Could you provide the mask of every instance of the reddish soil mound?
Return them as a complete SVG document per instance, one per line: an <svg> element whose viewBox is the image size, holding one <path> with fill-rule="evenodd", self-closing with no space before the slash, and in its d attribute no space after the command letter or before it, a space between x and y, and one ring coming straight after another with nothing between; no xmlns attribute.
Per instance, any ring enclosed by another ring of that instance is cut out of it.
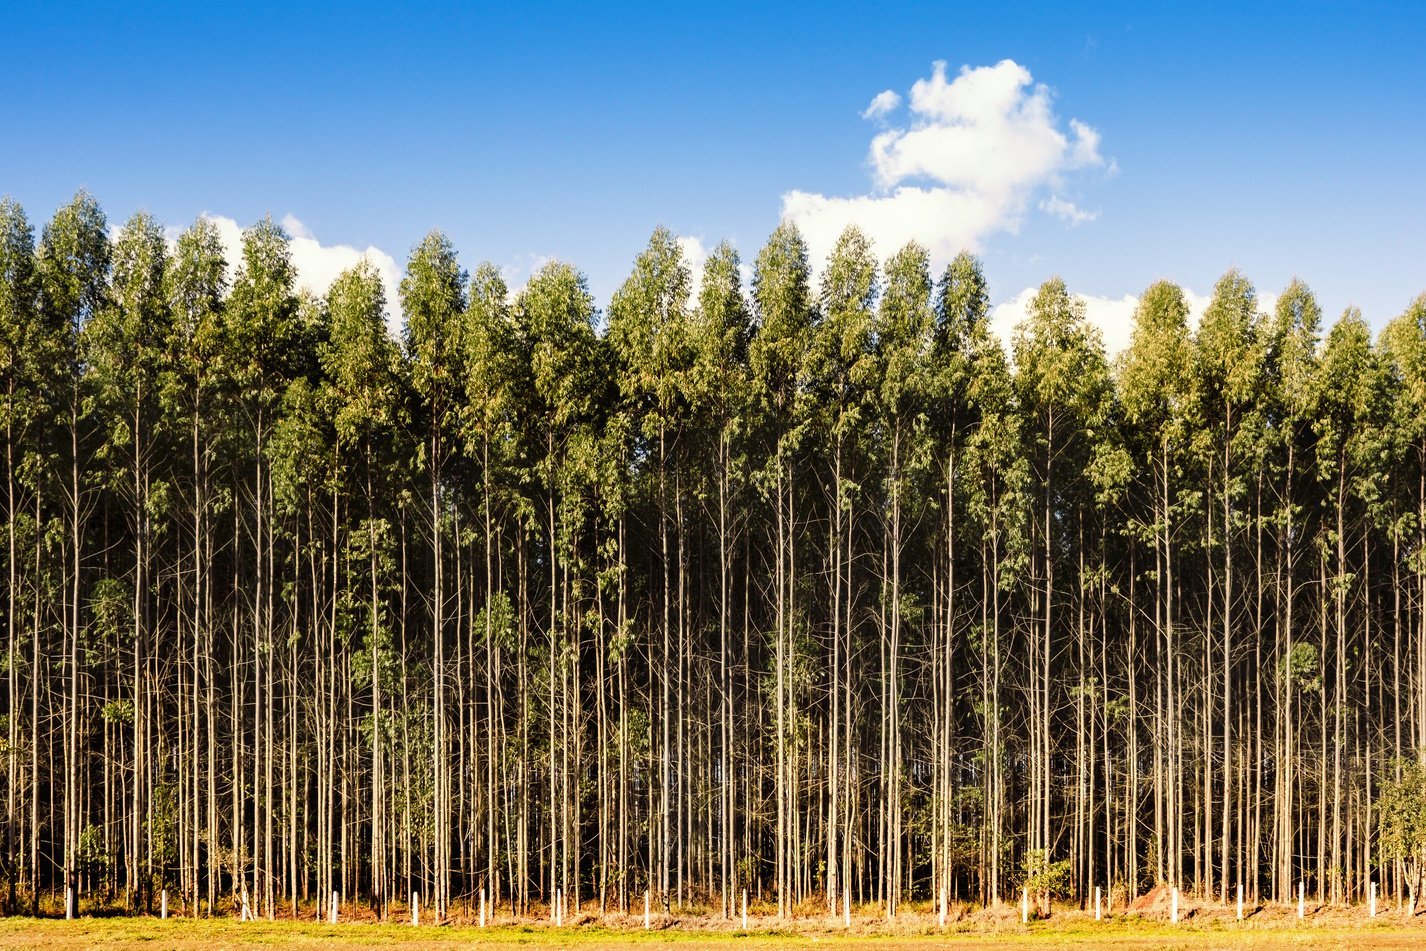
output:
<svg viewBox="0 0 1426 951"><path fill-rule="evenodd" d="M1167 885L1159 885L1134 900L1128 907L1128 913L1149 917L1171 918L1172 913L1173 889ZM1178 911L1180 919L1186 919L1200 909L1198 904L1189 900L1181 890L1178 896Z"/></svg>

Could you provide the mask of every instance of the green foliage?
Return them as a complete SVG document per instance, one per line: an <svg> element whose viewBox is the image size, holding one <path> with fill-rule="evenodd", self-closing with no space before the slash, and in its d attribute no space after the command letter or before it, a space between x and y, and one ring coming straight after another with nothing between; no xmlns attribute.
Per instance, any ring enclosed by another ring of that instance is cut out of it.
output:
<svg viewBox="0 0 1426 951"><path fill-rule="evenodd" d="M1419 757L1412 759L1401 759L1396 763L1394 773L1383 778L1377 803L1377 822L1381 846L1385 854L1405 861L1412 902L1411 911L1422 896L1423 874L1426 870L1426 759Z"/></svg>
<svg viewBox="0 0 1426 951"><path fill-rule="evenodd" d="M475 617L472 623L473 630L477 632L482 642L488 640L491 645L507 650L513 649L516 645L516 634L514 626L514 612L508 595L502 591L494 594L490 601Z"/></svg>
<svg viewBox="0 0 1426 951"><path fill-rule="evenodd" d="M1322 688L1321 663L1317 647L1313 644L1305 642L1296 642L1283 661L1283 673L1297 690L1306 694L1315 694L1320 692Z"/></svg>
<svg viewBox="0 0 1426 951"><path fill-rule="evenodd" d="M254 409L264 408L280 395L282 381L307 369L307 362L314 349L311 322L299 319L299 299L295 292L296 270L291 257L290 239L285 230L268 216L243 233L242 258L224 313L223 336L225 347L225 367L229 377L253 404Z"/></svg>
<svg viewBox="0 0 1426 951"><path fill-rule="evenodd" d="M334 424L338 439L348 446L364 445L368 454L374 449L369 443L376 433L393 424L398 391L396 372L397 350L386 332L384 291L379 275L368 261L363 261L338 276L329 289L325 302L330 336L322 351L322 366L330 387L334 410Z"/></svg>
<svg viewBox="0 0 1426 951"><path fill-rule="evenodd" d="M1040 896L1042 908L1047 908L1049 902L1057 897L1062 897L1067 894L1070 883L1071 863L1067 860L1051 861L1047 849L1027 849L1021 869L1023 886L1033 895Z"/></svg>
<svg viewBox="0 0 1426 951"><path fill-rule="evenodd" d="M1426 858L1426 766L1418 759L1405 759L1396 764L1395 774L1383 778L1377 802L1377 815L1382 847L1389 855L1421 861Z"/></svg>
<svg viewBox="0 0 1426 951"><path fill-rule="evenodd" d="M77 371L79 335L82 327L106 305L111 254L106 218L94 197L81 190L71 202L58 210L43 231L39 250L40 302L47 332L62 341L59 352L69 357L71 371Z"/></svg>
<svg viewBox="0 0 1426 951"><path fill-rule="evenodd" d="M107 723L114 724L132 724L134 720L134 708L132 700L125 698L108 700L102 707L100 711L101 718Z"/></svg>

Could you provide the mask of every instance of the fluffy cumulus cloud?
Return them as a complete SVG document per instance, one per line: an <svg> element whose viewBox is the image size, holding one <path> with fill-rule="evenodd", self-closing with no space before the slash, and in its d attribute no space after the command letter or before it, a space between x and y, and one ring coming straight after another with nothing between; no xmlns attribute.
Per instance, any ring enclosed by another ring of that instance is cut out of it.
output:
<svg viewBox="0 0 1426 951"><path fill-rule="evenodd" d="M401 271L392 255L374 246L360 249L347 245L324 245L303 222L288 214L280 223L291 239L292 259L297 271L299 288L305 288L318 295L324 295L337 276L364 258L375 267L384 285L386 300L386 321L389 332L395 337L399 334L401 319L398 291ZM242 260L242 227L234 219L216 215L206 215L217 227L223 242L231 280Z"/></svg>
<svg viewBox="0 0 1426 951"><path fill-rule="evenodd" d="M931 76L915 82L906 101L907 121L898 124L889 121L903 101L892 89L879 93L861 115L890 124L872 139L868 155L873 187L863 195L832 196L795 190L782 196L782 215L803 229L814 261L821 262L846 224L855 223L865 230L883 257L912 239L923 243L937 263L948 260L963 249L978 250L987 236L998 231L1015 231L1036 194L1064 187L1071 172L1112 167L1101 154L1099 132L1077 119L1064 125L1054 113L1051 89L1034 81L1028 69L1009 59L992 66L963 67L954 78L948 77L945 62L934 63ZM1043 210L1072 223L1090 220L1095 216L1055 193L1044 200Z"/></svg>

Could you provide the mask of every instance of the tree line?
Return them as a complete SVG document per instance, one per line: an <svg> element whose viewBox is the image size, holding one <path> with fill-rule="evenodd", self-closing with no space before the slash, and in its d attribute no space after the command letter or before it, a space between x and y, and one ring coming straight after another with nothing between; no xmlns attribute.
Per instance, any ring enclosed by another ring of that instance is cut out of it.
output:
<svg viewBox="0 0 1426 951"><path fill-rule="evenodd" d="M112 231L97 201L82 191L38 233L14 200L0 201L0 367L5 447L1 902L11 913L75 899L151 910L161 888L192 915L249 903L262 915L310 909L333 891L384 913L416 891L442 916L485 895L518 915L564 903L627 912L649 892L659 907L732 915L743 890L786 915L916 901L998 902L1053 865L1079 902L1101 884L1130 896L1161 883L1220 899L1291 900L1300 880L1325 902L1363 901L1370 881L1400 893L1409 857L1377 833L1380 790L1426 747L1426 294L1376 336L1354 308L1327 328L1311 290L1296 279L1265 313L1249 280L1229 270L1195 326L1180 287L1159 281L1139 298L1130 348L1111 360L1079 301L1057 277L1043 284L1006 347L989 331L987 281L970 254L934 274L926 250L911 243L881 263L855 227L818 263L793 225L779 225L747 269L727 242L709 254L696 287L673 234L658 228L603 312L573 266L548 262L515 291L488 262L468 272L437 230L411 251L395 302L366 261L341 274L322 297L299 289L286 233L268 217L244 232L240 260L227 261L214 223L202 217L174 240L144 212ZM385 330L388 310L403 315L399 341Z"/></svg>

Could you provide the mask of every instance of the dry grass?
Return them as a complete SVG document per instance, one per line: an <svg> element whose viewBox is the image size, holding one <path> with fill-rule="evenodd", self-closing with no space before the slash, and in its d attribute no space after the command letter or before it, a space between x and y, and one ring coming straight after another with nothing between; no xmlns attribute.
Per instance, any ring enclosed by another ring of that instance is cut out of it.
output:
<svg viewBox="0 0 1426 951"><path fill-rule="evenodd" d="M1230 914L1195 909L1193 917L1177 925L1139 916L1115 917L1100 923L1081 913L1060 913L1050 921L1021 926L1016 915L971 915L940 929L928 914L907 914L894 927L872 918L855 921L850 932L828 919L805 919L788 928L772 919L752 920L747 931L719 926L707 919L659 922L660 927L645 932L640 918L598 921L586 916L582 925L560 928L539 924L505 924L483 930L466 926L430 927L359 922L331 925L291 921L244 923L231 919L86 918L70 922L53 919L0 918L0 949L78 949L206 951L252 948L305 948L324 951L443 948L484 949L534 948L609 949L768 949L837 947L875 949L965 948L1112 949L1134 951L1153 949L1349 949L1353 951L1426 947L1426 926L1387 915L1372 921L1359 913L1325 913L1299 924L1293 911L1259 910L1241 924Z"/></svg>

